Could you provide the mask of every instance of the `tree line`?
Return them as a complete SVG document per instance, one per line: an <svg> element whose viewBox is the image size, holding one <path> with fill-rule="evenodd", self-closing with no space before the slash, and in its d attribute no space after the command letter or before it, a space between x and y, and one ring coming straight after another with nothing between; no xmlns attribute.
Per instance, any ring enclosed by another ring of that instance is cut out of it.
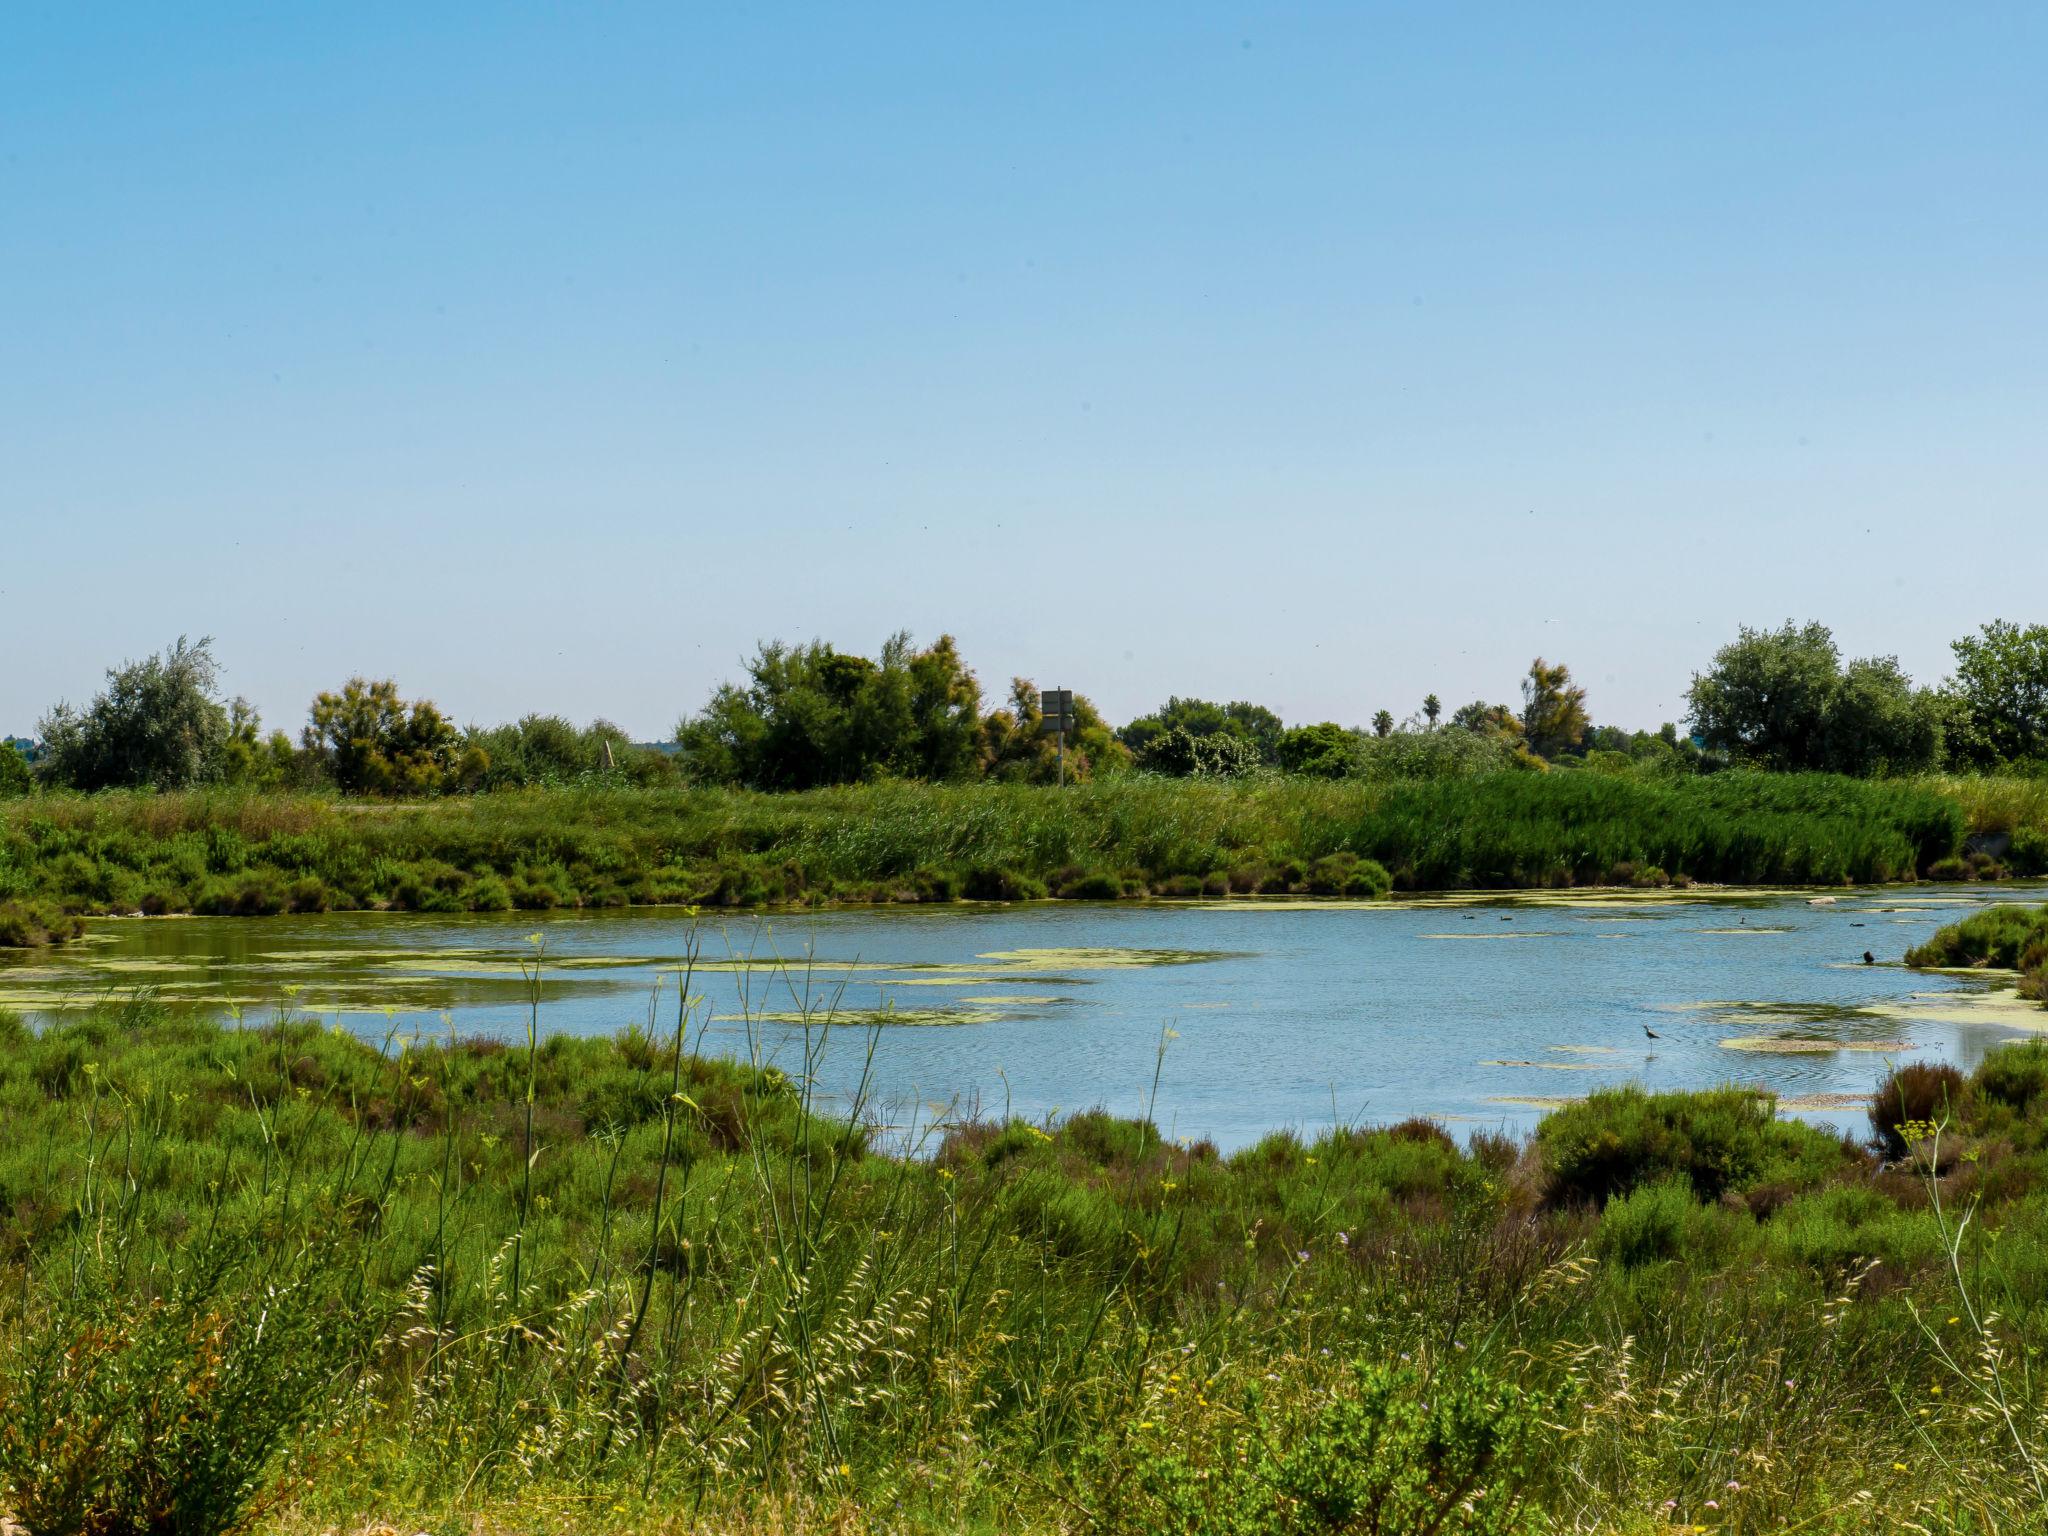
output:
<svg viewBox="0 0 2048 1536"><path fill-rule="evenodd" d="M1568 665L1538 657L1521 680L1519 706L1476 699L1448 713L1433 692L1403 719L1382 707L1361 727L1328 721L1291 726L1258 703L1178 697L1116 728L1080 693L1063 742L1046 732L1034 682L1016 677L992 709L950 635L922 648L900 632L867 658L819 642L761 644L739 680L724 684L661 745L635 744L616 725L535 714L498 727L457 727L431 700L403 698L395 681L355 678L314 698L298 738L264 727L246 700L224 698L210 640L186 641L108 672L106 687L83 708L60 703L44 716L28 752L0 745L0 795L49 788L329 788L355 795L414 796L596 782L654 785L679 782L784 791L875 780L1049 782L1062 770L1076 781L1132 773L1228 779L1270 774L1431 779L1500 770L1700 773L1732 766L1878 777L1936 770L2048 769L2048 626L1996 621L1953 643L1954 671L1938 686L1915 685L1892 656L1844 659L1829 629L1819 623L1741 630L1690 683L1686 718L1649 732L1596 723Z"/></svg>

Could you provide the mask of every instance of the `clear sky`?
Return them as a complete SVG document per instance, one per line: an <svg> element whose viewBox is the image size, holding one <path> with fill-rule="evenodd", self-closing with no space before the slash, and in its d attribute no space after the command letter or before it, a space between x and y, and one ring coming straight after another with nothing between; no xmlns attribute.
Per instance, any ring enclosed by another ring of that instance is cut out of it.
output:
<svg viewBox="0 0 2048 1536"><path fill-rule="evenodd" d="M315 690L389 674L467 722L546 710L662 735L765 636L872 650L889 631L953 632L992 695L1016 672L1084 690L1121 720L1176 692L1264 701L1293 721L1506 698L1536 653L1571 663L1599 720L1649 727L1679 712L1688 677L1739 625L1821 618L1852 653L1893 652L1924 681L1943 674L1948 640L1989 618L2048 619L2048 8L2036 4L815 5L11 4L0 31L0 733L94 690L105 666L187 634L213 633L229 687L295 731Z"/></svg>

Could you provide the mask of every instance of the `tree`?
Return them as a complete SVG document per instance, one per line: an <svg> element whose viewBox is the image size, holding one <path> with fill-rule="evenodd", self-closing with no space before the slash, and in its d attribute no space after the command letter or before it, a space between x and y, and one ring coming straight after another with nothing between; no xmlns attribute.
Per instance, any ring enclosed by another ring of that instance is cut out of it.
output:
<svg viewBox="0 0 2048 1536"><path fill-rule="evenodd" d="M1241 700L1222 705L1205 700L1173 696L1156 712L1133 720L1117 733L1119 740L1140 758L1148 746L1170 731L1179 729L1198 739L1226 733L1252 745L1260 762L1277 762L1278 744L1284 728L1280 716L1266 707Z"/></svg>
<svg viewBox="0 0 2048 1536"><path fill-rule="evenodd" d="M1830 630L1817 622L1798 627L1789 622L1775 632L1742 628L1736 641L1717 651L1712 668L1696 676L1688 693L1692 721L1705 746L1739 763L1776 770L1822 770L1861 775L1917 771L1935 766L1943 753L1945 704L1937 694L1914 688L1894 657L1861 658L1842 667Z"/></svg>
<svg viewBox="0 0 2048 1536"><path fill-rule="evenodd" d="M229 729L229 712L216 696L218 672L209 636L191 644L182 636L172 647L143 661L107 671L108 686L82 713L61 702L38 725L46 745L37 767L53 782L82 790L122 787L180 788L218 778Z"/></svg>
<svg viewBox="0 0 2048 1536"><path fill-rule="evenodd" d="M1522 734L1522 723L1505 704L1489 704L1482 700L1476 700L1454 711L1450 722L1452 727L1485 736L1519 738Z"/></svg>
<svg viewBox="0 0 2048 1536"><path fill-rule="evenodd" d="M923 652L914 650L907 633L887 639L878 660L842 653L821 641L794 647L777 642L762 644L748 667L748 684L720 686L702 713L679 726L676 734L694 778L773 789L805 788L889 776L935 780L972 778L981 767L980 688L948 635Z"/></svg>
<svg viewBox="0 0 2048 1536"><path fill-rule="evenodd" d="M34 786L29 762L11 740L0 740L0 800L28 794Z"/></svg>
<svg viewBox="0 0 2048 1536"><path fill-rule="evenodd" d="M1567 665L1550 665L1540 657L1534 659L1522 686L1524 705L1521 720L1522 730L1531 751L1548 760L1579 747L1590 725L1585 707L1585 690L1572 683Z"/></svg>
<svg viewBox="0 0 2048 1536"><path fill-rule="evenodd" d="M1708 672L1695 675L1688 693L1689 717L1708 749L1725 752L1734 761L1781 771L1822 767L1822 722L1839 678L1838 652L1828 627L1814 622L1798 628L1789 621L1778 631L1741 629L1737 640L1719 649Z"/></svg>
<svg viewBox="0 0 2048 1536"><path fill-rule="evenodd" d="M1923 771L1938 763L1943 743L1940 702L1927 690L1916 690L1894 657L1857 659L1849 663L1823 707L1820 734L1820 761L1830 771L1858 776Z"/></svg>
<svg viewBox="0 0 2048 1536"><path fill-rule="evenodd" d="M1138 765L1149 771L1179 777L1235 778L1260 767L1258 750L1248 741L1226 730L1199 737L1178 726L1153 739L1138 758Z"/></svg>
<svg viewBox="0 0 2048 1536"><path fill-rule="evenodd" d="M1043 717L1038 705L1039 691L1032 679L1012 678L1009 707L994 710L981 722L982 760L987 776L1006 782L1054 783L1060 771L1058 747L1055 737L1040 730ZM1075 729L1068 735L1065 753L1065 776L1071 781L1114 776L1131 768L1134 754L1108 726L1090 700L1076 692L1073 697Z"/></svg>
<svg viewBox="0 0 2048 1536"><path fill-rule="evenodd" d="M1372 723L1374 733L1377 737L1386 738L1392 734L1394 723L1393 717L1389 711L1383 708L1375 713Z"/></svg>
<svg viewBox="0 0 2048 1536"><path fill-rule="evenodd" d="M386 795L429 794L479 783L488 769L487 753L473 743L466 750L456 729L429 700L403 701L391 679L371 683L359 677L350 679L340 693L323 692L315 698L302 739L302 749L316 757L335 786L346 793Z"/></svg>
<svg viewBox="0 0 2048 1536"><path fill-rule="evenodd" d="M1967 728L1967 753L1986 765L2048 757L2048 625L2022 626L2003 620L1984 625L1980 633L1952 643L1957 668L1948 686L1957 700Z"/></svg>
<svg viewBox="0 0 2048 1536"><path fill-rule="evenodd" d="M1280 764L1286 772L1312 777L1340 778L1351 772L1353 753L1353 734L1334 722L1323 723L1289 729L1280 738L1278 754Z"/></svg>
<svg viewBox="0 0 2048 1536"><path fill-rule="evenodd" d="M1436 728L1442 711L1442 704L1437 695L1432 692L1425 696L1423 703L1423 711L1430 729Z"/></svg>

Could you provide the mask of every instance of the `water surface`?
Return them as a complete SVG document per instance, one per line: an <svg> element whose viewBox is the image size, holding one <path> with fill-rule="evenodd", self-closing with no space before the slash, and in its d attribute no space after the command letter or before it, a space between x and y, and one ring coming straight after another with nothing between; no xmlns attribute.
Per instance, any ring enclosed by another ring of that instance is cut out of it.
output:
<svg viewBox="0 0 2048 1536"><path fill-rule="evenodd" d="M1775 1089L1794 1113L1845 1127L1861 1123L1860 1099L1893 1060L1939 1057L1969 1068L1996 1044L2048 1023L2048 1012L2009 1002L1990 979L1909 972L1897 963L1905 948L1987 902L2043 899L2041 883L1854 890L1818 906L1807 892L1650 896L1600 892L1426 898L1393 902L1061 903L884 908L698 922L704 1049L798 1065L805 1024L836 1018L819 1081L841 1096L857 1081L873 1025L876 1114L898 1126L945 1113L1144 1111L1165 1039L1155 1115L1164 1130L1237 1148L1276 1128L1433 1115L1455 1129L1528 1127L1551 1104L1624 1080L1662 1089L1740 1082ZM351 914L261 919L105 919L66 950L0 958L0 1005L40 1014L144 987L174 1001L262 1020L281 1007L322 1016L374 1038L390 1030L517 1036L525 1029L537 932L542 1032L611 1033L635 1022L670 1030L689 925L675 910L461 916Z"/></svg>

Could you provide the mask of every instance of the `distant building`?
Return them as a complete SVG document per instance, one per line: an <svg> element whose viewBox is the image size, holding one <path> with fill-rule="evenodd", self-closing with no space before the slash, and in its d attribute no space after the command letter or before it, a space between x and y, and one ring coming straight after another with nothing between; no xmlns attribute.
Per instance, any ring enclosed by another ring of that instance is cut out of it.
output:
<svg viewBox="0 0 2048 1536"><path fill-rule="evenodd" d="M41 744L35 740L27 738L8 737L3 739L5 744L15 750L30 763L36 762L41 752Z"/></svg>

